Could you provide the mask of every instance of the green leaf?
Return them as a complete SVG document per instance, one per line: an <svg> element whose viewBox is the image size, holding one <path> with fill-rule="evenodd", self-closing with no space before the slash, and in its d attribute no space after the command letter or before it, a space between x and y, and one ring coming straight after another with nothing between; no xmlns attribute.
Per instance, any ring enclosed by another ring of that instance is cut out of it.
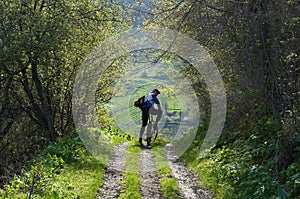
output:
<svg viewBox="0 0 300 199"><path fill-rule="evenodd" d="M299 135L296 139L297 142L300 142L300 137Z"/></svg>
<svg viewBox="0 0 300 199"><path fill-rule="evenodd" d="M59 194L58 196L57 192L53 191L51 195L51 199L60 199Z"/></svg>
<svg viewBox="0 0 300 199"><path fill-rule="evenodd" d="M291 177L292 180L295 180L300 177L300 174L298 173L297 173L292 176Z"/></svg>
<svg viewBox="0 0 300 199"><path fill-rule="evenodd" d="M5 199L8 198L8 195L6 191L5 190L2 194L2 195L1 199Z"/></svg>
<svg viewBox="0 0 300 199"><path fill-rule="evenodd" d="M283 187L279 186L277 188L277 192L278 196L280 199L284 199L288 197L288 193L283 189L281 188Z"/></svg>

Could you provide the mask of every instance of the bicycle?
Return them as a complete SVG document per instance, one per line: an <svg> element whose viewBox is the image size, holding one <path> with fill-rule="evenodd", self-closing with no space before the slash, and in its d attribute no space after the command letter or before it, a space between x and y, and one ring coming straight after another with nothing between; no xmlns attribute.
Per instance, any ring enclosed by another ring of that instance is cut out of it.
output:
<svg viewBox="0 0 300 199"><path fill-rule="evenodd" d="M145 140L147 143L147 148L151 148L151 144L152 146L153 144L157 138L158 136L158 131L157 126L153 125L155 124L153 117L153 115L150 115L149 118L149 122L147 126L147 138ZM152 139L153 137L153 141Z"/></svg>

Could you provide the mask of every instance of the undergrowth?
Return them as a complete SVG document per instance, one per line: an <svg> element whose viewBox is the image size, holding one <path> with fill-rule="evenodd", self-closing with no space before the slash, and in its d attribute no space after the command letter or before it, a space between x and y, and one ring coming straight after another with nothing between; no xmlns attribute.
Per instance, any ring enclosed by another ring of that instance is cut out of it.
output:
<svg viewBox="0 0 300 199"><path fill-rule="evenodd" d="M94 198L99 187L102 183L102 179L104 175L104 170L106 166L104 162L93 156L87 151L77 134L73 133L72 135L57 139L57 141L50 143L40 156L29 162L24 168L21 175L16 175L12 181L5 185L4 189L0 189L0 196L2 199L11 198L50 198L54 199L65 198ZM115 144L132 139L130 135L121 133L116 128L110 128L101 131L99 130L92 130L96 133L102 133L108 137Z"/></svg>
<svg viewBox="0 0 300 199"><path fill-rule="evenodd" d="M270 119L261 121L252 128L247 130L251 133L246 140L242 135L234 142L230 144L219 144L220 147L215 146L205 158L200 158L199 154L202 141L207 129L207 123L202 125L199 129L197 138L189 149L182 158L187 164L200 174L203 179L203 183L211 189L215 198L224 198L249 199L253 198L270 199L300 198L300 163L299 159L287 166L286 169L278 170L278 160L276 155L280 150L277 143L280 138L280 126L274 120ZM239 134L246 133L241 131Z"/></svg>

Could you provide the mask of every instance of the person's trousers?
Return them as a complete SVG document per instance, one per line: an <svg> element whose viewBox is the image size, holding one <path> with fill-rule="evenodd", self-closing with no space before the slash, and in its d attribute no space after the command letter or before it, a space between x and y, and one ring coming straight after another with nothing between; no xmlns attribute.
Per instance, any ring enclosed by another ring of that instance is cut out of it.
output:
<svg viewBox="0 0 300 199"><path fill-rule="evenodd" d="M156 109L153 107L147 107L149 108L142 109L142 126L140 132L140 137L141 139L143 135L146 127L147 126L150 114L152 115L156 115L157 116L156 119L155 123L158 123L160 121L162 114L162 110L158 109ZM147 138L152 136L149 134L151 133L150 130L151 129L147 130Z"/></svg>

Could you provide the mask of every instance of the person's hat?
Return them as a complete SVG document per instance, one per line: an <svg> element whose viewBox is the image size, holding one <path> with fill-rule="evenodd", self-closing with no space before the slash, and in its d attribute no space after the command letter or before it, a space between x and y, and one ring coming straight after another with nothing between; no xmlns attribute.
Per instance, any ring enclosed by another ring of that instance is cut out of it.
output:
<svg viewBox="0 0 300 199"><path fill-rule="evenodd" d="M157 89L153 89L152 93L153 92L158 92L156 93L160 94L160 91Z"/></svg>

